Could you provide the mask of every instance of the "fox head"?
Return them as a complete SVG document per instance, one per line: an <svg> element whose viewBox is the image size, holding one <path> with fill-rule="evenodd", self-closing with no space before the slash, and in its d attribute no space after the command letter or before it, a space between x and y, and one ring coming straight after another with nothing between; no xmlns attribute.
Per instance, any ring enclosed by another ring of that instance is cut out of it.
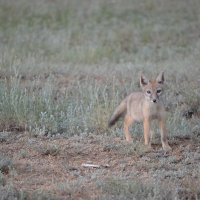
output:
<svg viewBox="0 0 200 200"><path fill-rule="evenodd" d="M142 74L140 78L140 85L144 93L145 99L153 103L158 103L160 98L161 97L163 92L164 78L164 72L161 72L157 77L155 80L150 80L148 79Z"/></svg>

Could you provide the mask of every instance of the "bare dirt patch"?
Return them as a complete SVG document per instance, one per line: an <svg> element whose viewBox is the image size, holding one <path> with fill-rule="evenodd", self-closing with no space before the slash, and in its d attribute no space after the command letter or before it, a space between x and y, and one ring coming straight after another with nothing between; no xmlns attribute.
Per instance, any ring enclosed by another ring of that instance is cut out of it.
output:
<svg viewBox="0 0 200 200"><path fill-rule="evenodd" d="M9 157L13 163L13 169L7 174L5 174L7 184L12 183L15 188L31 192L38 191L44 191L52 194L61 199L85 199L96 198L102 195L102 189L97 186L108 179L116 178L126 180L133 180L136 176L143 181L149 183L155 180L159 181L166 180L179 184L176 186L181 188L185 184L188 188L188 182L194 179L198 182L199 178L197 171L193 170L198 168L200 157L199 138L194 140L190 138L175 138L171 140L173 151L167 154L161 150L161 145L157 143L153 145L153 150L148 152L141 148L142 142L135 143L127 145L125 141L117 137L114 138L110 137L91 134L87 135L76 136L69 138L60 138L48 139L44 137L30 137L30 133L9 133L9 137L1 142L0 151L1 155ZM89 168L81 166L84 163L95 164L100 165L100 168ZM183 194L188 193L185 191L180 193ZM182 174L178 171L182 169Z"/></svg>

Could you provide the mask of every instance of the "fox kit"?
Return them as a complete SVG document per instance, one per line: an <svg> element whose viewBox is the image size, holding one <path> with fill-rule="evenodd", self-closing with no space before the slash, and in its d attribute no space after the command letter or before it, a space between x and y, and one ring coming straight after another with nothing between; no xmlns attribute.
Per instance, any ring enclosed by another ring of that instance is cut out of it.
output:
<svg viewBox="0 0 200 200"><path fill-rule="evenodd" d="M131 141L131 137L129 133L129 126L135 121L143 121L145 145L151 146L149 133L150 131L150 122L155 119L157 119L159 123L161 135L162 148L166 151L172 150L167 141L165 122L165 110L163 102L161 97L163 93L164 75L162 71L155 80L149 80L143 75L141 75L140 80L140 85L142 89L142 92L136 92L132 93L124 99L116 109L111 117L109 122L109 126L114 125L117 120L123 115L125 114L124 123L124 131L125 137L127 141Z"/></svg>

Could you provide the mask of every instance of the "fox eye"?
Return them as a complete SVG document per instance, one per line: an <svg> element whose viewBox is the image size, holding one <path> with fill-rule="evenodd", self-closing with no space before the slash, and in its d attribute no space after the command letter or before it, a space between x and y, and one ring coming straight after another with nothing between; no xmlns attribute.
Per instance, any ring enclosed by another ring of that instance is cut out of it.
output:
<svg viewBox="0 0 200 200"><path fill-rule="evenodd" d="M147 94L151 94L151 91L149 90L146 91Z"/></svg>
<svg viewBox="0 0 200 200"><path fill-rule="evenodd" d="M161 89L158 89L157 92L159 95L161 93Z"/></svg>

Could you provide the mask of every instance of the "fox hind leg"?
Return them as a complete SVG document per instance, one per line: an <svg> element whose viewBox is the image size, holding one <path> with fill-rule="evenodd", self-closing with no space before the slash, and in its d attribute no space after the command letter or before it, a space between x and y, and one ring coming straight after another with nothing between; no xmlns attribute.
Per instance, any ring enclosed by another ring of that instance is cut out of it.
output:
<svg viewBox="0 0 200 200"><path fill-rule="evenodd" d="M131 142L132 140L132 139L129 132L129 128L131 124L132 124L134 120L133 119L130 115L126 115L124 119L124 131L125 137L128 142Z"/></svg>

